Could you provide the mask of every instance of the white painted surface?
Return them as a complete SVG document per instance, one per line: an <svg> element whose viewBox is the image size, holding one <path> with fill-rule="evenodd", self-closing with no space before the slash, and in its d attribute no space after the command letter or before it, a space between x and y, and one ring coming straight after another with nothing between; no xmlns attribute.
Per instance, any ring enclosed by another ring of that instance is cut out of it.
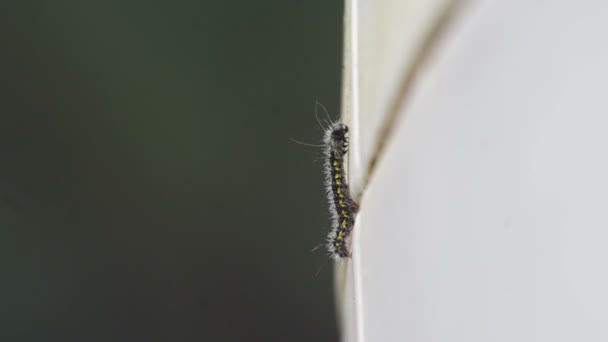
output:
<svg viewBox="0 0 608 342"><path fill-rule="evenodd" d="M344 291L338 293L343 320L345 341L485 341L608 341L608 127L608 102L605 88L608 78L608 3L596 1L487 1L471 1L444 37L420 77L395 126L395 132L365 193L354 233L353 260L346 268Z"/></svg>
<svg viewBox="0 0 608 342"><path fill-rule="evenodd" d="M352 134L358 136L353 141L352 165L351 174L355 193L359 193L367 165L370 161L384 117L389 112L392 101L398 94L401 80L415 61L416 53L426 38L442 8L451 1L447 0L355 0L357 11L357 44L353 45L357 59L358 110L362 114L355 117L358 121L354 123Z"/></svg>

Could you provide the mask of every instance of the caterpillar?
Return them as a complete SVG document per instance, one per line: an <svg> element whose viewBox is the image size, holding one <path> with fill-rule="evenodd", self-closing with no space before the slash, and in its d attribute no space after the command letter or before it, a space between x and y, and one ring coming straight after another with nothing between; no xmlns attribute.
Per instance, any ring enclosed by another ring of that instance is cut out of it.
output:
<svg viewBox="0 0 608 342"><path fill-rule="evenodd" d="M349 187L345 177L344 164L344 158L348 151L348 126L340 122L330 123L330 126L325 131L323 143L325 187L329 204L329 209L331 221L331 229L328 235L326 247L331 258L337 261L352 256L345 241L349 236L353 228L355 220L355 216L358 206L351 196Z"/></svg>

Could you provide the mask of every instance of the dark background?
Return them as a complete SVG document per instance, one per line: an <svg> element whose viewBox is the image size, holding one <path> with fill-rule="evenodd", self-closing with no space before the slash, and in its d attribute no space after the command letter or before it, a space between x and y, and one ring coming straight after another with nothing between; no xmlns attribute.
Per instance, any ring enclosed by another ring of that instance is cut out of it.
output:
<svg viewBox="0 0 608 342"><path fill-rule="evenodd" d="M342 36L342 1L313 0L309 1L79 1L58 0L54 1L7 1L0 4L0 341L336 341L331 265L323 250L309 251L324 240L328 225L318 149L291 143L290 137L314 143L322 136L314 115L315 100L322 102L334 116L339 112Z"/></svg>

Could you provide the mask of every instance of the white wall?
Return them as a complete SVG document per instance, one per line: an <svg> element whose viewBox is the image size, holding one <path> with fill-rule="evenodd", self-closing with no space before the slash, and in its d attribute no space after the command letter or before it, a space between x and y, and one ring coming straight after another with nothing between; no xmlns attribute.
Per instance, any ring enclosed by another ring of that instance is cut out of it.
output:
<svg viewBox="0 0 608 342"><path fill-rule="evenodd" d="M337 296L343 325L344 341L468 341L608 341L608 94L608 3L597 1L552 1L500 0L469 1L450 14L450 22L432 44L432 52L424 57L424 64L412 65L447 1L347 1L347 8L356 14L351 51L347 44L345 72L355 79L345 84L345 92L352 94L345 116L352 127L351 170L353 188L364 190L352 244L353 259L338 266ZM387 140L368 185L363 184L372 158L381 139ZM401 97L389 135L380 135L382 123L391 118L390 106ZM383 50L368 51L373 36L387 44ZM401 81L415 72L412 87L399 87ZM419 27L410 25L423 17Z"/></svg>

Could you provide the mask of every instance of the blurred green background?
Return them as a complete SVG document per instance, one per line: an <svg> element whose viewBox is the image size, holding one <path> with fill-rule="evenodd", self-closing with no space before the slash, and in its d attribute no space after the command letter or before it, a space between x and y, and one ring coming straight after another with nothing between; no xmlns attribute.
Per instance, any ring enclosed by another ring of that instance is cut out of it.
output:
<svg viewBox="0 0 608 342"><path fill-rule="evenodd" d="M0 57L0 257L1 277L0 341L335 341L338 337L334 308L331 264L323 250L309 251L324 240L328 225L318 149L292 143L290 137L313 143L320 141L321 133L314 115L315 100L322 102L335 117L339 112L342 36L342 1L120 1L6 1L0 7L2 53Z"/></svg>

